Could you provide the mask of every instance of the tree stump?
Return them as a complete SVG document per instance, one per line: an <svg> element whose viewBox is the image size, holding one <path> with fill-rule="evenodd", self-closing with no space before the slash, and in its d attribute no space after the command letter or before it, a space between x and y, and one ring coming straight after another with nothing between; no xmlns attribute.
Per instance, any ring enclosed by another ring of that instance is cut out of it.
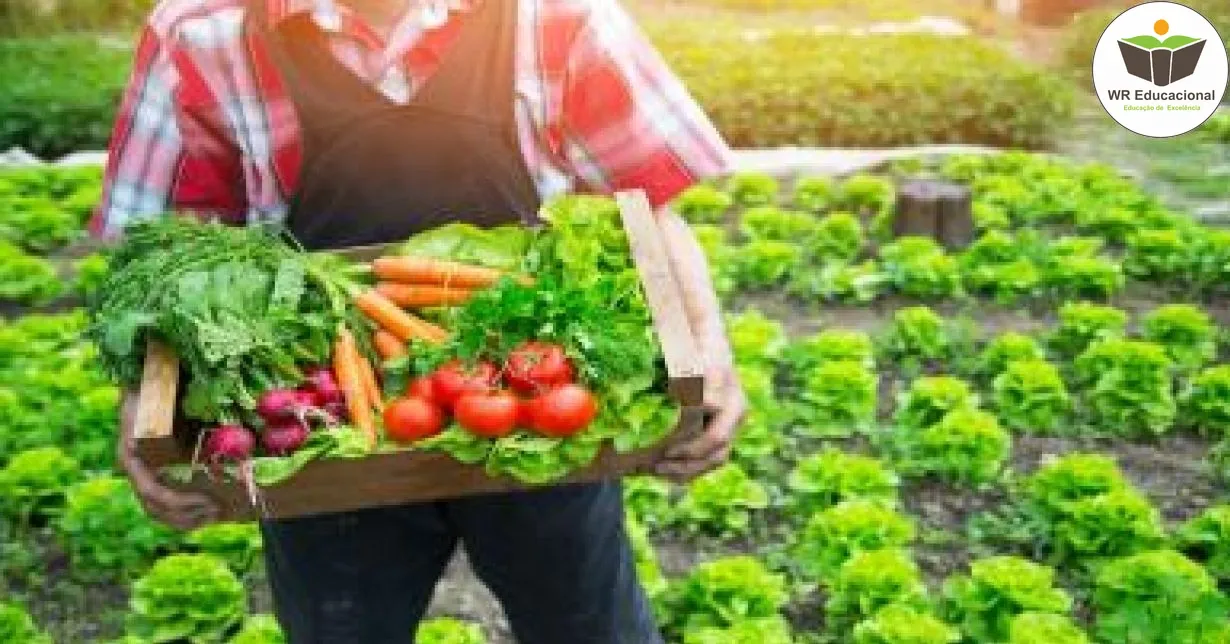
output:
<svg viewBox="0 0 1230 644"><path fill-rule="evenodd" d="M972 199L969 189L962 185L930 180L916 180L903 185L898 190L893 231L895 236L924 236L933 238L951 249L961 248L969 244L974 238L974 228L972 214Z"/></svg>

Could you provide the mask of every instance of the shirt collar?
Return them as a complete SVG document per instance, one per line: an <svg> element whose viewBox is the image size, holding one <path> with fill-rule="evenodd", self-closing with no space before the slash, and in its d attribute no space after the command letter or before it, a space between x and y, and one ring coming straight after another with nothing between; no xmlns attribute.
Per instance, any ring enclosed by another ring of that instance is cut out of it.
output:
<svg viewBox="0 0 1230 644"><path fill-rule="evenodd" d="M337 32L342 29L343 17L350 14L350 9L334 0L269 0L267 4L269 25L275 25L292 17L302 14L310 14L322 30ZM464 12L472 10L481 0L408 0L410 7L407 19L412 18L422 29L432 29L443 25L453 12Z"/></svg>

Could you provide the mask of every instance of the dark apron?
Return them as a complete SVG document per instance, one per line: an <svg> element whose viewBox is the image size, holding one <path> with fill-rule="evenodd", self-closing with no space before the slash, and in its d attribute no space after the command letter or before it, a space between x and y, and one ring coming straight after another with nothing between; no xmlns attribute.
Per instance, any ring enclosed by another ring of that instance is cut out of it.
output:
<svg viewBox="0 0 1230 644"><path fill-rule="evenodd" d="M267 568L278 619L292 644L408 644L458 541L462 541L475 571L501 601L517 639L525 644L660 644L650 607L638 583L631 549L623 529L622 495L617 481L475 497L262 523ZM536 224L540 201L517 142L514 112L514 51L518 9L516 0L483 0L465 21L436 73L408 105L396 105L358 78L329 53L326 38L307 15L294 17L271 31L262 24L267 16L263 0L253 0L251 28L262 29L297 111L305 150L298 192L290 201L289 228L307 248L316 249L393 242L446 222L463 221L483 226L511 223Z"/></svg>
<svg viewBox="0 0 1230 644"><path fill-rule="evenodd" d="M303 162L296 195L291 200L288 227L306 248L319 249L393 242L444 223L462 221L486 227L510 223L535 223L540 200L518 144L515 118L514 73L517 8L516 0L487 0L461 18L465 23L433 75L406 106L393 103L345 67L329 51L327 38L306 13L291 18L268 33L269 50L297 110L303 145ZM263 0L253 17L264 21Z"/></svg>

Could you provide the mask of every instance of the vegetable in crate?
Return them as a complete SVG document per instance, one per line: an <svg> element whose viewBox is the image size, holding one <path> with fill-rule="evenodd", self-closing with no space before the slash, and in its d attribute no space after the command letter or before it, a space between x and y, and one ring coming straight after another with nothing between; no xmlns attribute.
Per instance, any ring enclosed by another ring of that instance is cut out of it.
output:
<svg viewBox="0 0 1230 644"><path fill-rule="evenodd" d="M178 355L187 376L182 410L189 418L212 423L239 420L255 412L259 396L267 390L296 387L304 378L304 366L328 363L335 330L351 317L348 299L340 281L313 257L293 249L275 232L254 227L236 228L170 216L132 225L112 257L109 274L89 302L91 320L90 337L98 344L101 363L123 384L134 387L141 377L147 341L155 339L165 343Z"/></svg>
<svg viewBox="0 0 1230 644"><path fill-rule="evenodd" d="M665 437L677 419L677 409L664 394L665 369L617 207L609 198L571 197L549 204L544 213L551 226L531 233L519 228L478 229L464 224L452 224L413 236L398 251L441 264L472 261L466 285L474 287L464 302L441 309L437 317L450 331L439 343L412 341L407 356L385 363L388 382L407 382L404 396L389 407L399 417L385 422L391 436L422 450L444 451L463 463L480 464L492 475L507 475L529 483L548 483L590 463L605 443L621 453L653 445ZM427 279L422 271L390 272L390 266L410 266L405 257L392 257L373 265L381 279L402 282ZM534 275L533 280L504 278L509 274ZM444 423L439 427L430 407L434 406Z"/></svg>

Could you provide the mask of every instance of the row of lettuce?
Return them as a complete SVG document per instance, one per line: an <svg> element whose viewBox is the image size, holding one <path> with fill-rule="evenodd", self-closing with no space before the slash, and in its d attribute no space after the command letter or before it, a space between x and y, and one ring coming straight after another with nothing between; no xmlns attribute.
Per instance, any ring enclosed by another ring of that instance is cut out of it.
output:
<svg viewBox="0 0 1230 644"><path fill-rule="evenodd" d="M1033 298L1111 298L1123 294L1133 282L1180 286L1209 298L1224 295L1230 286L1230 230L1205 225L1172 210L1106 165L1080 165L1040 155L1011 153L995 155L956 155L939 162L916 160L900 163L883 174L857 174L842 180L807 176L784 186L768 174L736 174L721 185L700 185L676 199L675 208L693 224L714 265L716 285L721 293L782 288L804 302L869 302L891 293L925 299L989 296L1006 305ZM98 168L59 170L28 168L0 172L0 300L41 305L60 296L88 291L105 269L105 259L93 254L67 265L39 257L81 238L90 205L97 199L100 179ZM926 176L968 183L974 195L973 218L979 235L970 246L955 252L924 236L891 239L897 184Z"/></svg>
<svg viewBox="0 0 1230 644"><path fill-rule="evenodd" d="M1027 152L990 155L955 155L936 160L914 159L897 164L884 174L857 174L842 180L806 176L786 186L769 175L740 174L722 183L696 186L676 199L675 208L693 224L715 267L715 280L721 293L782 288L802 301L866 303L891 293L929 300L986 296L1008 305L1035 298L1110 298L1123 294L1132 282L1178 286L1208 297L1224 295L1230 280L1230 230L1205 225L1170 209L1107 165L1077 163ZM950 250L928 237L892 237L898 184L924 178L961 182L971 186L976 239L964 249Z"/></svg>
<svg viewBox="0 0 1230 644"><path fill-rule="evenodd" d="M1119 471L1112 459L1096 454L1071 454L1044 465L1013 483L1010 507L1021 541L1000 547L1008 553L975 557L966 568L929 587L912 551L924 538L919 523L901 510L893 471L872 457L827 450L800 463L812 476L789 481L815 505L808 511L790 506L795 535L770 562L742 554L703 562L684 577L663 581L646 543L641 543L641 572L667 631L685 642L702 644L761 641L782 644L798 641L787 623L786 610L817 591L824 599L819 608L828 636L858 644L940 644L962 642L1005 644L1077 644L1087 642L1220 642L1228 635L1227 598L1218 588L1230 578L1226 530L1230 529L1230 506L1217 506L1167 532L1155 508ZM632 487L641 493L628 498L633 513L652 518L655 512L641 486ZM1076 617L1078 606L1090 623L1088 631Z"/></svg>

